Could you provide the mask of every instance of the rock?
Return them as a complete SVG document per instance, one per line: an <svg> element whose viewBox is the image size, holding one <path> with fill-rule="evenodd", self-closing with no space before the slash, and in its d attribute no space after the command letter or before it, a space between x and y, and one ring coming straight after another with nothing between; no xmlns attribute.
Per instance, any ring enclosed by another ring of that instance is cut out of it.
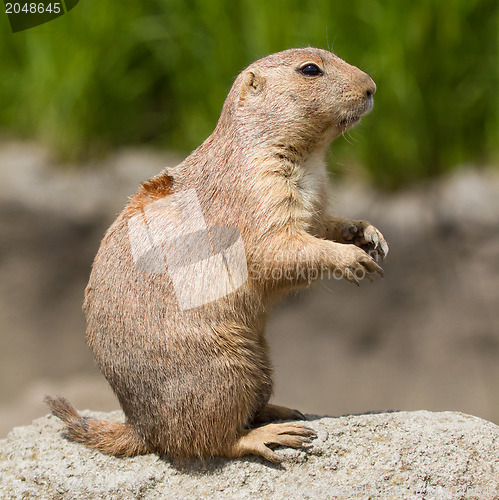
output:
<svg viewBox="0 0 499 500"><path fill-rule="evenodd" d="M309 425L316 430L318 436L308 451L283 448L277 451L283 460L280 465L271 464L257 457L246 457L234 460L216 458L204 461L196 460L183 465L152 455L124 459L106 456L63 438L63 424L51 415L37 420L29 426L15 428L0 444L0 497L12 499L22 498L105 499L235 498L242 499L265 498L315 498L480 499L499 499L499 427L476 417L454 412L433 413L425 411L355 415L337 418L310 417ZM99 413L86 411L85 415L114 420L123 418L121 412Z"/></svg>

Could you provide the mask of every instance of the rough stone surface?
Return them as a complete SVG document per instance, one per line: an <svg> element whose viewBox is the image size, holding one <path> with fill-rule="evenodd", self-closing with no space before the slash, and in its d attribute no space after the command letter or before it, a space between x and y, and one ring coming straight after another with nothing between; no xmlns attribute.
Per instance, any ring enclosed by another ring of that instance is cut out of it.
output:
<svg viewBox="0 0 499 500"><path fill-rule="evenodd" d="M499 427L476 417L454 412L435 413L419 411L370 414L332 418L310 417L309 425L316 430L318 436L308 451L278 449L283 464L272 465L257 457L228 460L220 458L180 465L154 455L123 459L110 457L63 439L63 425L52 416L35 420L32 425L13 429L6 439L0 441L0 499L84 499L93 498L106 499L235 498L242 499L265 498L288 498L457 499L499 499ZM87 411L83 414L114 420L123 418L121 412L97 413Z"/></svg>

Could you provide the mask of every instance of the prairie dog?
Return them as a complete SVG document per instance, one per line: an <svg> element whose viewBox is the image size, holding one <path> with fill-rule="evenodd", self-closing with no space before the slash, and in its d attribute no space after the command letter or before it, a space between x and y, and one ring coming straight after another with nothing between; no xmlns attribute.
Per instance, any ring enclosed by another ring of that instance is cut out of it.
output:
<svg viewBox="0 0 499 500"><path fill-rule="evenodd" d="M64 398L45 398L53 413L65 422L70 439L115 456L156 453L174 458L259 455L273 462L279 459L272 449L279 445L301 447L313 439L313 431L299 423L267 423L276 420L303 420L301 412L268 403L272 392L272 371L264 329L270 305L285 292L319 278L326 270L355 283L382 270L369 253L387 254L388 247L381 233L366 221L353 221L331 215L328 206L328 178L324 158L327 146L371 110L376 86L368 75L328 51L315 48L286 50L257 60L238 75L228 95L214 132L178 166L164 171L143 183L102 239L86 290L84 308L87 320L87 340L98 365L115 392L126 416L126 424L82 418Z"/></svg>

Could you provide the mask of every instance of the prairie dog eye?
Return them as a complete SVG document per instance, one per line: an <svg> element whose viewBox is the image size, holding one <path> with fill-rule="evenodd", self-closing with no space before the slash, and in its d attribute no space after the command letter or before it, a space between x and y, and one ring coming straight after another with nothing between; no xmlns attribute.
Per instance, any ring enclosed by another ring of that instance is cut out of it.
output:
<svg viewBox="0 0 499 500"><path fill-rule="evenodd" d="M315 64L311 63L307 63L297 71L306 76L318 76L323 74L323 71Z"/></svg>

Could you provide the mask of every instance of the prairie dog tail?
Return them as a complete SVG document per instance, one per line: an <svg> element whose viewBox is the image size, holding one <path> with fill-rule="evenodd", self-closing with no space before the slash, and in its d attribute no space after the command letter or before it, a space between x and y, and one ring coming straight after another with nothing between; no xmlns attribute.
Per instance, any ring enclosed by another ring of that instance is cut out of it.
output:
<svg viewBox="0 0 499 500"><path fill-rule="evenodd" d="M94 418L82 417L70 403L65 398L57 397L45 396L44 401L49 407L53 415L61 419L67 426L68 437L72 440L83 444L90 448L96 449L106 454L122 457L129 457L148 453L149 451L144 443L130 425L117 422L110 422Z"/></svg>

